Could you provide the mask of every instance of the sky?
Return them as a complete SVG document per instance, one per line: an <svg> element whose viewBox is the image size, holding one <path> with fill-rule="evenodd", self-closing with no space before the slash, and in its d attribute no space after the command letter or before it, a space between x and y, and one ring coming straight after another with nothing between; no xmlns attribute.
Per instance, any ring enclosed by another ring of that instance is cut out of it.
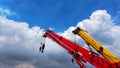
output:
<svg viewBox="0 0 120 68"><path fill-rule="evenodd" d="M50 29L54 31L56 33L74 42L74 38L72 32L75 28L80 27L87 31L90 35L98 41L108 49L114 54L119 57L120 57L120 46L118 45L120 40L120 19L119 21L120 15L120 4L119 0L100 1L96 0L90 0L92 1L86 0L23 0L25 1L19 0L0 0L0 68L51 68L79 68L79 67L76 63L72 64L70 60L71 60L72 57L62 48L56 43L47 38L45 42L46 42L46 46L45 51L43 54L39 53L38 49L40 45L40 42L42 42L42 36L44 32L46 29ZM84 47L88 48L83 40L78 36L76 36L76 41L78 44L82 44ZM87 68L94 68L91 64L86 64Z"/></svg>
<svg viewBox="0 0 120 68"><path fill-rule="evenodd" d="M29 23L29 27L38 26L42 27L40 28L46 28L44 29L52 28L56 30L54 31L60 32L58 31L63 31L69 28L69 26L74 26L79 22L86 18L90 18L88 17L92 14L91 13L99 9L103 10L104 9L108 11L108 13L109 13L113 16L117 15L118 12L120 8L120 5L119 0L110 0L108 1L104 0L106 1L93 0L89 1L89 0L58 0L27 0L22 1L20 0L0 0L0 6L3 6L1 7L6 8L12 11L13 13L14 11L14 15L10 16L6 16L10 19L20 22L22 21L23 22L27 22Z"/></svg>

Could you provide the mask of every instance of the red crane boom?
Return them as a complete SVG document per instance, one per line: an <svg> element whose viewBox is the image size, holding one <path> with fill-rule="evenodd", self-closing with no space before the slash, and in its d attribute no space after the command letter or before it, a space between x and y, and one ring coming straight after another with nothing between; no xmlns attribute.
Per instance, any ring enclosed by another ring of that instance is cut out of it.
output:
<svg viewBox="0 0 120 68"><path fill-rule="evenodd" d="M81 61L87 62L91 64L97 68L119 68L120 66L120 64L114 64L107 60L102 57L96 53L92 51L90 51L84 48L77 44L70 41L66 39L61 36L60 36L49 30L46 30L45 34L42 36L47 37L51 39L57 43L62 47L67 50L69 54L73 56L73 57L76 61L80 67L81 68L85 68L85 66Z"/></svg>

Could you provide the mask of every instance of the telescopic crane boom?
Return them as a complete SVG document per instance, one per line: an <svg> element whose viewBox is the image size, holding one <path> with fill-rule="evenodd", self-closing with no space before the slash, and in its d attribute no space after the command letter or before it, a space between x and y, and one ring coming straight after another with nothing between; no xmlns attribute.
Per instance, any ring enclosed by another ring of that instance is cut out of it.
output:
<svg viewBox="0 0 120 68"><path fill-rule="evenodd" d="M76 27L78 28L74 30L73 33L78 35L79 36L84 39L84 40L87 44L92 46L97 52L101 54L104 58L113 63L120 62L120 59L118 58L108 50L104 47L98 42L89 35L88 34L86 31L78 27Z"/></svg>
<svg viewBox="0 0 120 68"><path fill-rule="evenodd" d="M81 68L85 68L85 66L81 61L85 62L89 62L89 63L97 68L116 68L120 67L120 64L114 64L100 56L94 52L88 50L82 47L77 44L70 41L66 39L61 36L60 36L49 30L46 30L45 35L44 33L43 37L48 37L49 38L57 43L66 50L67 50L69 54L73 56L73 57L76 61L80 67Z"/></svg>

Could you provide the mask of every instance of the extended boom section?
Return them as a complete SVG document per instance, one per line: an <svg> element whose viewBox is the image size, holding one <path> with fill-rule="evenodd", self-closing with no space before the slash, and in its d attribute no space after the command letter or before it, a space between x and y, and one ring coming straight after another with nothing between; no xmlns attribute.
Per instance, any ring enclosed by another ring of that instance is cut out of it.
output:
<svg viewBox="0 0 120 68"><path fill-rule="evenodd" d="M67 50L69 54L73 56L74 59L75 57L76 62L79 64L80 68L85 68L84 64L80 61L87 62L88 62L97 68L115 68L120 67L118 65L114 64L100 56L94 52L88 50L80 46L79 45L72 42L64 38L63 37L56 34L49 30L47 30L44 35L44 37L47 37L51 39L57 43L66 50Z"/></svg>
<svg viewBox="0 0 120 68"><path fill-rule="evenodd" d="M104 58L113 63L120 62L120 59L118 58L114 55L108 50L105 48L98 42L90 36L88 35L86 31L78 27L78 28L73 31L73 33L78 35L82 38L84 39L84 40L87 44L92 46L95 50L101 54Z"/></svg>

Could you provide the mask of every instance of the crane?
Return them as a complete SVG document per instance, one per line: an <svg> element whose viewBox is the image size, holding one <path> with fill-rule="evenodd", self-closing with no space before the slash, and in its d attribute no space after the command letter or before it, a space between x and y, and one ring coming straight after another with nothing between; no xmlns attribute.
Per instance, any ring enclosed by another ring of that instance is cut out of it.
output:
<svg viewBox="0 0 120 68"><path fill-rule="evenodd" d="M72 31L73 33L78 35L79 36L83 39L84 39L84 40L87 44L88 45L92 46L97 52L101 54L104 58L113 63L115 63L120 62L120 59L117 57L104 47L98 42L94 39L84 30L79 27L76 28L76 29Z"/></svg>
<svg viewBox="0 0 120 68"><path fill-rule="evenodd" d="M56 34L50 30L46 30L46 31L43 36L44 37L46 38L47 36L49 38L60 45L62 47L75 59L77 63L80 67L81 68L85 68L87 67L83 64L87 62L89 63L97 68L119 68L120 67L120 63L114 63L116 64L112 63L96 53L92 51L90 51L87 49L75 43L74 43L67 39L57 34ZM44 46L40 47L40 52L42 50L43 51L45 46L43 43Z"/></svg>

